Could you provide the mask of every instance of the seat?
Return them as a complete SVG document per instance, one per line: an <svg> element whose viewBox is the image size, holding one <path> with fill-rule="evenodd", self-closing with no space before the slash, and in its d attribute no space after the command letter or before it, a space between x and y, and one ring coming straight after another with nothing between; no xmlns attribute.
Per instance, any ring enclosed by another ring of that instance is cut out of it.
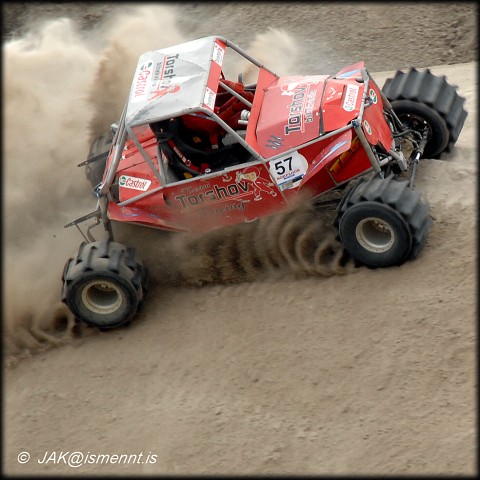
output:
<svg viewBox="0 0 480 480"><path fill-rule="evenodd" d="M221 145L213 149L208 134L187 127L185 119L194 115L184 115L186 116L151 124L151 127L157 138L160 148L167 157L173 170L179 175L186 178L204 173L208 170L213 171L219 170L229 166L244 162L251 154L241 145L237 143L225 146Z"/></svg>

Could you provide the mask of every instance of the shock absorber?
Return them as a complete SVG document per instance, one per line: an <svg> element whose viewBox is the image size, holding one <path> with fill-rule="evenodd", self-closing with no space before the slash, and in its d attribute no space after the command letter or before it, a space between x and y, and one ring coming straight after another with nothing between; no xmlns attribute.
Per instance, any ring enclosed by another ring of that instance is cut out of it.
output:
<svg viewBox="0 0 480 480"><path fill-rule="evenodd" d="M415 152L415 155L413 161L412 173L409 181L409 185L408 185L410 189L413 189L413 184L416 172L417 165L422 155L428 139L428 133L426 129L425 129L423 133L422 138Z"/></svg>

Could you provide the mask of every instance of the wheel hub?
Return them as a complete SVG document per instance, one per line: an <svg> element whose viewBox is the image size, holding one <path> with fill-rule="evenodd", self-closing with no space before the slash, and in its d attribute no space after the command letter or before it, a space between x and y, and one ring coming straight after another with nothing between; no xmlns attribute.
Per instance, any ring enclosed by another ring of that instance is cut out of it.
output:
<svg viewBox="0 0 480 480"><path fill-rule="evenodd" d="M431 138L432 133L430 125L421 117L417 115L413 114L405 114L403 115L399 115L399 119L401 120L403 124L412 129L424 134L426 133L427 139Z"/></svg>
<svg viewBox="0 0 480 480"><path fill-rule="evenodd" d="M356 237L361 246L370 252L375 253L384 253L391 249L395 241L395 233L389 224L385 221L376 217L369 217L362 220L357 224L356 231Z"/></svg>
<svg viewBox="0 0 480 480"><path fill-rule="evenodd" d="M110 314L118 310L122 304L122 290L114 283L107 280L93 280L86 285L82 291L82 300L85 306L91 311L97 314Z"/></svg>

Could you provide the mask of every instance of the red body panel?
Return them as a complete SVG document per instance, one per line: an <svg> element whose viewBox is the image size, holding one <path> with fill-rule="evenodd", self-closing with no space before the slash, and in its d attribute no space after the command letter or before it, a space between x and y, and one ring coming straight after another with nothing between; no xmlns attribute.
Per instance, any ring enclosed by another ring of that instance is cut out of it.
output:
<svg viewBox="0 0 480 480"><path fill-rule="evenodd" d="M268 87L274 83L277 79L277 77L265 69L261 68L259 74L256 91L250 114L250 116L247 128L245 141L250 145L258 152L260 151L257 139L257 128L260 114L263 104L265 93Z"/></svg>
<svg viewBox="0 0 480 480"><path fill-rule="evenodd" d="M237 170L215 175L199 176L188 181L164 186L160 191L121 208L110 201L109 208L110 218L121 221L136 222L151 224L167 229L201 231L236 223L248 221L270 214L280 209L286 204L276 183L272 179L264 164L259 163L254 165L240 165ZM146 172L149 168L145 161L128 168L129 177L147 178ZM120 200L122 201L142 193L129 187L120 185L119 190ZM159 186L158 180L154 179L147 191Z"/></svg>
<svg viewBox="0 0 480 480"><path fill-rule="evenodd" d="M371 169L371 163L357 136L351 144L349 149L334 160L332 160L328 166L328 170L335 182L335 183L340 184L370 169Z"/></svg>
<svg viewBox="0 0 480 480"><path fill-rule="evenodd" d="M307 77L282 77L268 87L264 96L257 127L257 133L258 151L263 157L267 158L290 149L318 137L320 120L319 109L326 76L311 76Z"/></svg>
<svg viewBox="0 0 480 480"><path fill-rule="evenodd" d="M313 195L317 195L334 187L335 185L334 177L329 172L329 167L337 157L343 153L349 150L352 139L352 130L348 130L338 135L327 139L319 143L307 148L303 150L314 147L316 149L312 151L312 155L315 155L311 163L311 167L303 179L301 189L308 189Z"/></svg>
<svg viewBox="0 0 480 480"><path fill-rule="evenodd" d="M383 104L378 87L373 80L369 84L369 89L368 94L373 103L365 107L362 125L363 130L370 144L376 145L380 142L386 150L388 152L392 146L393 141L390 129L383 116Z"/></svg>
<svg viewBox="0 0 480 480"><path fill-rule="evenodd" d="M199 231L236 223L253 220L259 217L272 213L281 207L284 201L277 185L273 182L264 164L256 164L247 166L243 165L236 170L214 176L200 177L183 184L177 184L165 187L164 192L165 199L176 218L189 225L192 230ZM156 211L156 206L152 205L148 210Z"/></svg>
<svg viewBox="0 0 480 480"><path fill-rule="evenodd" d="M347 80L327 79L324 96L322 103L322 109L323 131L326 133L341 128L346 125L352 120L358 116L360 108L363 91L363 85L351 80Z"/></svg>

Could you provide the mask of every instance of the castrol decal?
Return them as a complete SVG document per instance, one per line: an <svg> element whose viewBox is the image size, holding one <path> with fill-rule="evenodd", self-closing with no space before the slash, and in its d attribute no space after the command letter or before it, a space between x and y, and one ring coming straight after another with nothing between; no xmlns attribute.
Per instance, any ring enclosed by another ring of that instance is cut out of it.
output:
<svg viewBox="0 0 480 480"><path fill-rule="evenodd" d="M372 134L372 131L370 125L367 120L364 120L363 124L364 126L365 131L370 135Z"/></svg>
<svg viewBox="0 0 480 480"><path fill-rule="evenodd" d="M149 59L142 63L138 68L134 79L133 90L132 103L134 102L145 101L148 93L148 88L152 78L153 74L153 61Z"/></svg>
<svg viewBox="0 0 480 480"><path fill-rule="evenodd" d="M150 180L123 175L119 179L119 185L124 188L127 188L136 190L145 191L149 188L151 184Z"/></svg>
<svg viewBox="0 0 480 480"><path fill-rule="evenodd" d="M356 105L359 90L359 86L358 85L348 84L346 88L344 100L343 105L343 109L346 111L350 112L354 110Z"/></svg>

